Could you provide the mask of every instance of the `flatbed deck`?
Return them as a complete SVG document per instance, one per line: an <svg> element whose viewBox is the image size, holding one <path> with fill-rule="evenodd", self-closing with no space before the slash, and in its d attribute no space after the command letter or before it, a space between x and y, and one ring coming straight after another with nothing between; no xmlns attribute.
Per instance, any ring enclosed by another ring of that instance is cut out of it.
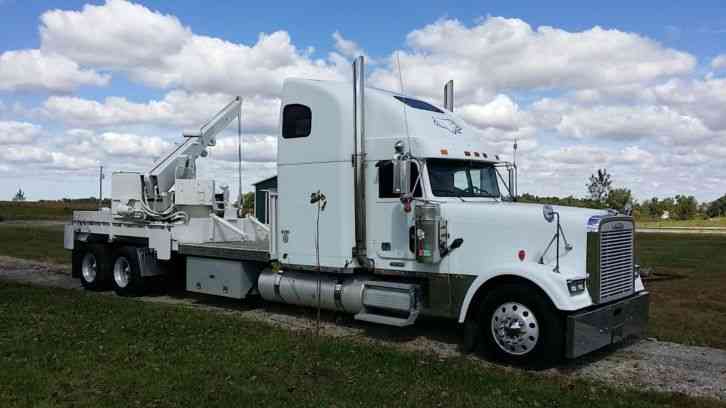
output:
<svg viewBox="0 0 726 408"><path fill-rule="evenodd" d="M180 244L178 252L183 255L225 259L246 261L267 262L270 260L269 244L265 241L226 241L224 242L190 243Z"/></svg>

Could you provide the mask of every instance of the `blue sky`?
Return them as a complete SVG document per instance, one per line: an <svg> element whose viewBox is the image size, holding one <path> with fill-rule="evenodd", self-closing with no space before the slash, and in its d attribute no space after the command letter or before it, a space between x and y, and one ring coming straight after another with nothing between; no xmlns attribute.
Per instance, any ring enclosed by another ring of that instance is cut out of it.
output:
<svg viewBox="0 0 726 408"><path fill-rule="evenodd" d="M549 25L572 31L587 29L596 25L639 33L655 39L666 45L682 49L703 57L712 57L723 52L721 45L726 35L726 5L721 1L672 2L654 1L611 1L607 2L553 1L548 2L472 1L443 2L439 1L368 1L364 3L332 1L279 1L251 6L238 2L179 1L141 1L150 8L177 16L198 33L243 42L253 41L260 32L287 30L299 44L310 45L323 52L331 50L330 32L338 30L355 39L373 54L383 55L391 52L404 40L407 33L414 29L446 17L469 21L489 15L520 18L534 26ZM74 0L38 1L0 0L3 10L0 21L8 34L0 37L0 47L5 50L38 47L38 21L41 14L50 9L79 9L85 4L102 4L102 1L78 1Z"/></svg>
<svg viewBox="0 0 726 408"><path fill-rule="evenodd" d="M116 2L0 0L0 22L6 35L0 36L0 145L8 146L0 159L0 198L9 197L21 185L33 199L94 195L93 169L101 163L116 171L124 165L139 168L176 140L181 126L216 109L219 102L238 92L251 99L251 110L272 119L283 74L301 74L328 79L346 79L347 62L355 52L364 52L373 59L369 72L374 86L392 86L390 57L400 51L410 92L421 98L436 99L440 84L430 84L422 78L452 76L457 81L461 116L478 127L504 152L515 137L523 139L523 189L539 194L584 195L584 176L600 165L612 168L618 184L632 189L639 199L685 193L706 201L726 193L725 175L695 163L721 160L726 124L718 116L718 108L726 98L726 56L726 6L716 1L693 2L685 5L674 2L490 2L270 2L252 7L238 2L166 1ZM274 173L274 132L273 119L253 125L248 169L251 180ZM199 64L200 51L240 65L240 73L224 69L206 74L173 66L176 61ZM232 181L232 160L206 165L205 172ZM253 84L255 64L270 64L259 87ZM46 61L64 65L66 71L47 71ZM554 176L561 180L552 188L542 184ZM270 37L267 47L260 45L261 32ZM157 42L149 24L162 29ZM159 57L137 53L147 48ZM83 24L68 23L74 14ZM47 38L40 38L41 28L46 26ZM194 52L174 54L183 47ZM144 144L138 153L132 144ZM185 118L185 108L195 113Z"/></svg>

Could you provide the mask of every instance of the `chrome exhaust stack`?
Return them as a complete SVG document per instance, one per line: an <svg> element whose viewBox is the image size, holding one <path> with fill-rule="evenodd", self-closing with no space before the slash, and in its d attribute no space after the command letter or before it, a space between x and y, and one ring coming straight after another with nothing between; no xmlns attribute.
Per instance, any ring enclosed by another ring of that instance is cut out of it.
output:
<svg viewBox="0 0 726 408"><path fill-rule="evenodd" d="M360 56L355 59L353 66L354 120L354 151L353 156L354 178L354 204L355 226L355 244L352 255L357 260L360 267L369 268L372 262L367 258L366 225L365 170L366 151L365 146L365 84L364 57Z"/></svg>
<svg viewBox="0 0 726 408"><path fill-rule="evenodd" d="M444 90L444 108L449 111L453 113L454 107L454 84L453 80L449 80L445 85Z"/></svg>

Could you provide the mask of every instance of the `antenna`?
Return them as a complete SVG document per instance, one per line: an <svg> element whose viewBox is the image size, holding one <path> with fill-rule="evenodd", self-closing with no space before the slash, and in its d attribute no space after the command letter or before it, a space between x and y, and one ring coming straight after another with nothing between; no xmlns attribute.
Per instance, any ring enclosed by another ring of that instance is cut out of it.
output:
<svg viewBox="0 0 726 408"><path fill-rule="evenodd" d="M514 178L514 186L509 186L512 187L516 196L518 189L517 190L518 184L518 179L517 160L518 140L516 136L514 137L513 150L513 156Z"/></svg>
<svg viewBox="0 0 726 408"><path fill-rule="evenodd" d="M402 103L403 108L404 122L405 129L407 140L407 144L409 155L411 151L411 147L409 130L407 118L407 113L406 104ZM398 74L399 78L400 90L401 95L405 95L403 82L402 73L400 62L400 50L396 54L396 59Z"/></svg>

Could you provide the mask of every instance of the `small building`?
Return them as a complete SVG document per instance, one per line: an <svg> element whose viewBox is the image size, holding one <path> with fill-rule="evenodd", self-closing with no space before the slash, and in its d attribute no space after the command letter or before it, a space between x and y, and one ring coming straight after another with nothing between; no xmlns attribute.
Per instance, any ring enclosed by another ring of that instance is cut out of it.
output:
<svg viewBox="0 0 726 408"><path fill-rule="evenodd" d="M254 214L257 219L263 223L269 224L268 210L269 196L271 192L277 192L277 176L273 176L252 184L255 188L254 205Z"/></svg>
<svg viewBox="0 0 726 408"><path fill-rule="evenodd" d="M661 215L661 217L660 218L664 220L670 219L670 215L669 211L665 210Z"/></svg>

